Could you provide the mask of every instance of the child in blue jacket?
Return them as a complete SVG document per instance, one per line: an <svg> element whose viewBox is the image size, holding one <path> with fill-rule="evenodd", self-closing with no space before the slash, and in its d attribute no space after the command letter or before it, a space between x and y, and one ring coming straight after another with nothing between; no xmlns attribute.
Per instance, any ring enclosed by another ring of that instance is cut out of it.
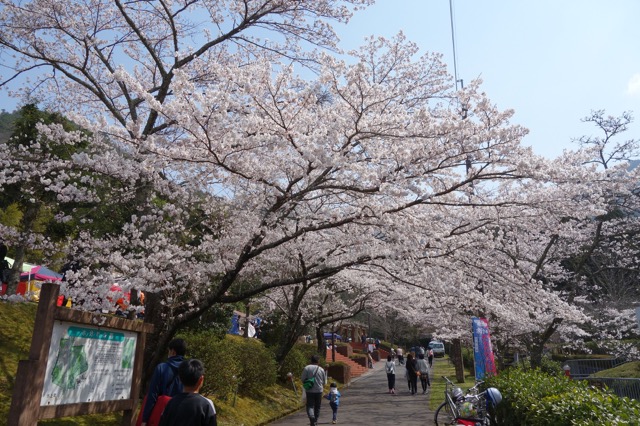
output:
<svg viewBox="0 0 640 426"><path fill-rule="evenodd" d="M324 397L330 401L329 403L332 410L333 415L332 424L337 424L337 413L340 402L340 397L341 395L337 388L337 384L334 382L330 384L330 392Z"/></svg>

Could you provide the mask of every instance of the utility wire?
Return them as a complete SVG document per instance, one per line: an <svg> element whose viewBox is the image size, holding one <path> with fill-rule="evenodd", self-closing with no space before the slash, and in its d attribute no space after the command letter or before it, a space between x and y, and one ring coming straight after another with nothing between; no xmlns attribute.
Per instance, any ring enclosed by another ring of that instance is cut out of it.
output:
<svg viewBox="0 0 640 426"><path fill-rule="evenodd" d="M449 0L450 12L451 37L452 39L453 55L454 75L456 90L458 90L458 82L463 88L463 80L458 78L457 65L457 53L455 39L455 34L454 15L453 0Z"/></svg>

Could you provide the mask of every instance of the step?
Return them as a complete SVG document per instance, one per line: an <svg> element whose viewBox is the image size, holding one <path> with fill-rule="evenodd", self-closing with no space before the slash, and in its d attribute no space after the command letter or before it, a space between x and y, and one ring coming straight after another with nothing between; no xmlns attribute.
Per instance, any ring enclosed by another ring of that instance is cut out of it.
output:
<svg viewBox="0 0 640 426"><path fill-rule="evenodd" d="M335 360L342 362L348 365L350 365L351 369L351 377L358 377L362 375L369 370L365 367L364 367L347 357L343 355L336 352L335 355ZM327 350L326 357L327 361L332 359L332 352L329 350Z"/></svg>

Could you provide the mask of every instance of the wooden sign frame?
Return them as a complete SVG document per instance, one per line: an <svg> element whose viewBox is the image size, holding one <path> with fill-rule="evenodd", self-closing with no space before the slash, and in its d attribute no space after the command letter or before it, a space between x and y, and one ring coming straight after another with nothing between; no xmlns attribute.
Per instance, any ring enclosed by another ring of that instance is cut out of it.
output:
<svg viewBox="0 0 640 426"><path fill-rule="evenodd" d="M90 313L56 306L56 302L60 288L58 284L44 283L41 288L40 299L36 313L34 331L28 360L19 361L7 426L31 426L37 424L37 420L90 414L123 411L122 426L131 426L135 424L143 366L143 358L146 334L153 331L153 325L142 322L106 315ZM130 399L45 406L40 406L53 330L55 321L61 321L120 330L137 333L135 356L130 395Z"/></svg>

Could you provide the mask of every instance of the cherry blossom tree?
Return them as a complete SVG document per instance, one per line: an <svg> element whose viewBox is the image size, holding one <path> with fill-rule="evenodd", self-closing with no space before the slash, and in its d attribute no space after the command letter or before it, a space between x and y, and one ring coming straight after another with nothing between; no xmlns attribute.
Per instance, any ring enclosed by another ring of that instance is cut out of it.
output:
<svg viewBox="0 0 640 426"><path fill-rule="evenodd" d="M548 259L545 247L557 232L578 232L573 226L559 227L562 217L602 214L600 174L568 155L550 163L519 144L527 130L509 123L513 111L498 111L476 81L456 92L439 54L418 55L417 47L400 34L392 41L373 37L343 60L333 56L337 41L327 20L347 21L352 10L368 4L369 0L128 2L35 0L18 4L3 0L0 12L0 54L15 57L10 74L3 70L2 85L64 113L89 132L68 132L57 126L38 125L39 135L64 149L82 141L88 145L70 157L50 157L44 167L55 168L55 176L43 183L60 204L55 216L62 222L72 219L69 210L81 205L86 219L68 241L69 258L78 263L62 289L89 309L107 308L112 283L147 293L146 316L156 325L147 365L153 366L176 329L217 305L266 295L283 307L288 297L287 315L299 315L304 306L321 303L328 308L306 322L317 326L350 315L346 300L360 307L367 295L378 291L381 309L399 305L410 320L418 322L425 309L437 308L435 318L443 335L461 333L464 318L472 313L492 313L510 325L547 321L569 305L543 284L538 269ZM0 189L16 179L39 180L42 173L27 159L13 155L8 146L2 146ZM15 89L15 76L37 71L34 82ZM329 290L349 294L350 299L328 301ZM314 68L314 78L301 78L300 63ZM3 240L15 232L5 227L0 229ZM113 227L97 226L103 220L112 220ZM307 50L310 44L330 50Z"/></svg>

